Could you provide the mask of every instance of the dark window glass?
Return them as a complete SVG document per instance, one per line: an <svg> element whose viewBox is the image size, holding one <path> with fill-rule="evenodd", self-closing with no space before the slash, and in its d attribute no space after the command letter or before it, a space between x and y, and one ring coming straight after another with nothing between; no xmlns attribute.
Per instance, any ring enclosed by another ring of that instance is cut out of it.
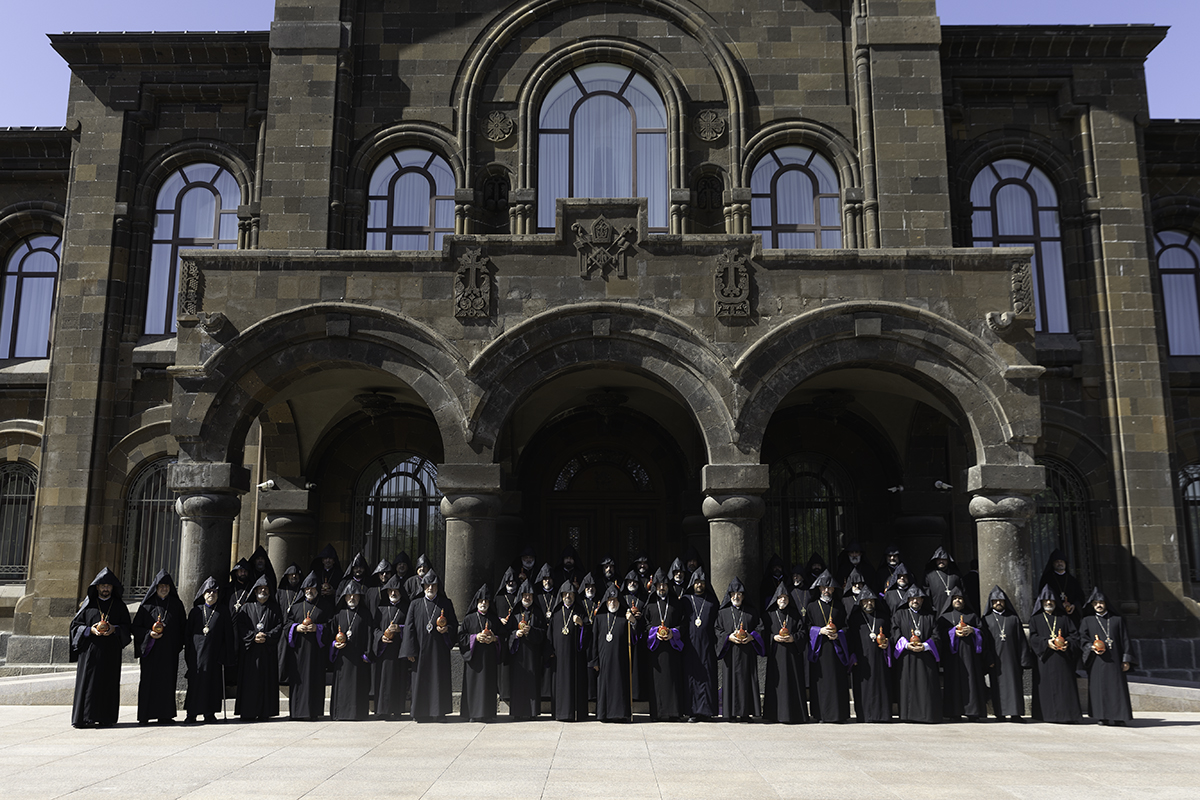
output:
<svg viewBox="0 0 1200 800"><path fill-rule="evenodd" d="M788 564L806 561L813 552L820 552L829 565L842 546L839 538L842 532L857 530L853 486L849 476L839 463L826 456L813 453L798 453L770 465L770 489L765 496L766 512L762 522L762 551L765 557L774 551Z"/></svg>
<svg viewBox="0 0 1200 800"><path fill-rule="evenodd" d="M758 161L751 175L751 231L762 235L764 249L791 249L842 248L842 239L839 184L836 172L828 160L812 149L800 146L785 146L767 154Z"/></svg>
<svg viewBox="0 0 1200 800"><path fill-rule="evenodd" d="M28 573L32 527L32 521L37 481L37 471L31 466L21 462L4 462L0 467L0 583L25 581Z"/></svg>
<svg viewBox="0 0 1200 800"><path fill-rule="evenodd" d="M1192 582L1200 581L1200 463L1194 463L1184 467L1178 474L1178 483L1181 491L1183 524L1185 533L1186 551Z"/></svg>
<svg viewBox="0 0 1200 800"><path fill-rule="evenodd" d="M445 546L445 522L440 510L442 495L436 485L437 469L433 463L422 457L407 452L394 452L373 461L360 477L355 490L355 515L352 547L362 552L372 565L384 557L392 561L402 550L415 560L422 552L429 557L439 572L443 570Z"/></svg>
<svg viewBox="0 0 1200 800"><path fill-rule="evenodd" d="M1052 550L1059 549L1067 555L1068 568L1085 587L1093 585L1094 573L1092 546L1090 495L1083 480L1071 466L1052 458L1038 458L1037 463L1046 469L1046 489L1035 496L1036 512L1029 525L1032 557L1036 579L1044 567Z"/></svg>
<svg viewBox="0 0 1200 800"><path fill-rule="evenodd" d="M0 291L2 310L0 314L0 358L47 358L49 354L61 245L61 238L50 235L35 235L22 240L10 252L5 264L3 287Z"/></svg>
<svg viewBox="0 0 1200 800"><path fill-rule="evenodd" d="M176 493L168 487L168 467L176 461L168 458L154 461L139 472L130 487L126 507L123 577L126 582L126 598L141 598L160 569L166 569L178 578L181 536L181 521L175 510Z"/></svg>
<svg viewBox="0 0 1200 800"><path fill-rule="evenodd" d="M444 237L454 231L455 204L454 200L455 180L449 164L439 156L422 148L406 148L390 154L376 166L369 182L366 250L441 250Z"/></svg>
<svg viewBox="0 0 1200 800"><path fill-rule="evenodd" d="M1195 235L1180 230L1168 230L1156 235L1156 252L1162 285L1169 351L1171 355L1200 355L1200 312L1198 304L1198 282L1200 278L1200 243Z"/></svg>

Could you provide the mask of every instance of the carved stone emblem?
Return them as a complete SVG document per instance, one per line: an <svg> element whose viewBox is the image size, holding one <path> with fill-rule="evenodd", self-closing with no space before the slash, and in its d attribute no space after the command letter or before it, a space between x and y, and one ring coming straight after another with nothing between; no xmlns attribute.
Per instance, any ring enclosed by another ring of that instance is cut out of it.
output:
<svg viewBox="0 0 1200 800"><path fill-rule="evenodd" d="M716 299L716 317L721 318L748 318L751 312L750 289L750 279L746 256L740 253L736 249L730 248L717 256L717 264L714 276L714 284Z"/></svg>
<svg viewBox="0 0 1200 800"><path fill-rule="evenodd" d="M485 130L485 135L488 140L494 142L502 142L511 136L515 128L515 123L505 111L497 110L491 112L486 119Z"/></svg>
<svg viewBox="0 0 1200 800"><path fill-rule="evenodd" d="M581 277L588 278L593 271L599 271L603 276L614 270L619 278L627 277L626 257L628 251L636 240L636 228L630 224L620 231L615 230L611 222L602 216L594 221L589 232L582 224L577 222L572 225L572 229L576 234L574 245L579 255L580 271Z"/></svg>
<svg viewBox="0 0 1200 800"><path fill-rule="evenodd" d="M1031 261L1026 260L1012 262L1012 304L1013 310L1017 315L1033 313L1033 290Z"/></svg>
<svg viewBox="0 0 1200 800"><path fill-rule="evenodd" d="M482 254L480 249L469 250L460 257L455 279L454 311L456 318L463 319L486 318L490 316L491 296L491 286L490 259Z"/></svg>
<svg viewBox="0 0 1200 800"><path fill-rule="evenodd" d="M698 113L694 122L694 131L699 138L708 142L716 141L724 134L726 126L725 120L716 110L708 109Z"/></svg>
<svg viewBox="0 0 1200 800"><path fill-rule="evenodd" d="M202 305L203 289L203 281L200 269L194 260L185 259L181 262L179 281L179 310L182 316L196 316Z"/></svg>

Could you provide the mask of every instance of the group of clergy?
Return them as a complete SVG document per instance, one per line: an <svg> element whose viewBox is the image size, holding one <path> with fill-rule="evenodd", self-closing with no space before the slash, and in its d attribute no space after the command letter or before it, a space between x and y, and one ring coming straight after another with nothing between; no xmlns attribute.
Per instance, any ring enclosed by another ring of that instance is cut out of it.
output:
<svg viewBox="0 0 1200 800"><path fill-rule="evenodd" d="M215 721L229 689L235 693L235 716L248 721L279 716L279 686L287 686L290 718L314 720L324 716L326 687L332 683L328 714L332 719L445 719L452 711L451 654L457 648L463 660L460 714L471 721L495 721L502 699L513 721L539 717L545 700L557 721L632 721L633 703L647 700L652 721L757 720L785 723L851 721L874 722L928 722L986 718L989 699L996 717L1020 720L1024 711L1023 670L1033 669L1033 718L1051 722L1077 722L1083 719L1075 683L1078 669L1089 674L1089 715L1105 724L1122 724L1132 717L1125 673L1133 662L1127 630L1097 588L1086 601L1061 552L1051 554L1027 628L1000 586L992 590L982 617L970 606L969 591L948 552L939 547L916 580L893 547L877 570L868 569L859 546L850 544L832 572L818 554L786 574L781 560L772 557L754 603L746 586L734 577L719 602L694 549L662 571L639 556L622 579L611 557L585 574L572 547L535 572L534 552L527 548L504 574L497 592L481 585L460 619L425 555L412 567L405 553L370 570L360 553L344 571L330 545L317 556L306 575L293 563L278 580L263 548L238 563L223 582L209 576L186 610L170 575L160 571L131 619L119 581L108 568L98 574L71 626L71 654L79 661L73 719L76 727L115 724L118 712L121 651L132 639L140 666L138 723L174 722L180 650L186 665L186 721ZM759 659L765 659L765 683L759 686Z"/></svg>

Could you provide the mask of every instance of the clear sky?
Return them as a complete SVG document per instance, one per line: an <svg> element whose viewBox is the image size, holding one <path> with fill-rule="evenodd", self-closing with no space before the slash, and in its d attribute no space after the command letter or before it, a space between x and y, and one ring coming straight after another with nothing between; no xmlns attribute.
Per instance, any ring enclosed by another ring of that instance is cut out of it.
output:
<svg viewBox="0 0 1200 800"><path fill-rule="evenodd" d="M160 31L267 30L273 15L274 0L27 0L6 0L0 39L0 126L39 125L63 125L69 73L48 42L45 33L68 31ZM1148 23L1173 26L1170 34L1147 61L1151 116L1163 118L1200 118L1200 94L1195 43L1200 41L1200 0L943 0L938 0L939 11L943 24L1089 24Z"/></svg>

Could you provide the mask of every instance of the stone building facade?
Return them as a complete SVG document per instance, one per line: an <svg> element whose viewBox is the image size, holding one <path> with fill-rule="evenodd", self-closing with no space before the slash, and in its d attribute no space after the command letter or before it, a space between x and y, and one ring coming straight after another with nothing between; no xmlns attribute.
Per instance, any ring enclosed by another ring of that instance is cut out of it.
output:
<svg viewBox="0 0 1200 800"><path fill-rule="evenodd" d="M270 33L70 33L50 37L73 71L66 128L0 130L0 246L6 269L0 308L0 476L12 660L48 661L92 574L110 564L135 588L166 563L185 590L264 544L277 567L307 563L324 543L370 559L428 551L460 603L529 543L547 560L572 543L590 564L610 554L623 566L642 550L663 566L691 545L705 555L718 589L736 574L754 586L770 554L798 563L860 540L873 561L893 542L917 571L939 543L1026 604L1047 552L1060 546L1086 584L1102 584L1143 640L1200 636L1194 588L1200 483L1200 319L1195 312L1200 245L1200 123L1149 120L1142 61L1167 32L1162 27L941 27L932 0L650 0L417 3L376 0L278 0ZM1157 642L1155 668L1196 669L1191 652Z"/></svg>

